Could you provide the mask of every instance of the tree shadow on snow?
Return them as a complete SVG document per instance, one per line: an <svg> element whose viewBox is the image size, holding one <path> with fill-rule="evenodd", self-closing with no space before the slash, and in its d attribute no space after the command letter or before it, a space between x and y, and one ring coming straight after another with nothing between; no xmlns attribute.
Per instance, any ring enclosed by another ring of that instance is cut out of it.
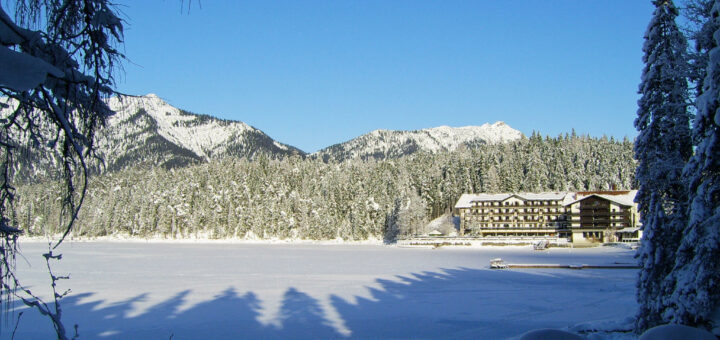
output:
<svg viewBox="0 0 720 340"><path fill-rule="evenodd" d="M375 287L367 287L369 296L346 299L336 295L330 295L330 301L349 333L337 330L329 320L327 313L317 299L293 287L286 289L275 323L265 324L258 321L262 311L261 302L253 291L240 294L231 286L210 300L186 307L191 291L181 291L168 299L137 312L137 304L146 303L149 297L145 293L115 304L94 300L91 293L73 294L62 300L67 328L72 329L72 319L82 320L79 326L80 339L330 339L347 337L362 339L392 338L396 339L439 338L506 338L539 328L562 328L583 321L623 316L634 312L634 287L635 271L617 271L617 276L595 275L590 270L578 276L577 271L548 271L526 272L458 268L400 276L392 280L377 278ZM45 339L53 336L50 321L37 313L25 312L20 321L16 339ZM15 324L11 321L3 324L2 336L7 339ZM624 306L633 306L626 311L618 310Z"/></svg>
<svg viewBox="0 0 720 340"><path fill-rule="evenodd" d="M445 269L440 272L426 272L400 277L396 280L377 280L381 288L370 288L370 298L357 297L355 302L347 301L337 296L331 296L332 303L352 333L352 337L365 339L378 338L410 339L425 338L469 338L503 339L522 334L530 330L541 328L564 328L583 321L611 318L623 313L617 306L635 305L634 290L635 272L627 272L615 279L606 279L591 275L577 275L569 271L541 272L496 271L460 268L456 269ZM630 308L627 312L632 314L635 308Z"/></svg>
<svg viewBox="0 0 720 340"><path fill-rule="evenodd" d="M324 339L343 338L340 334L330 326L321 307L317 300L293 288L289 288L285 293L278 317L280 326L263 324L257 321L261 311L260 302L254 293L250 292L240 295L232 288L228 288L210 300L198 303L187 309L182 308L192 292L188 290L180 292L168 299L143 310L140 314L132 314L138 309L135 304L143 302L148 298L147 294L141 294L125 301L107 304L102 301L95 300L84 302L93 298L93 293L74 294L63 299L61 303L63 309L65 325L71 333L73 319L81 320L79 327L80 339L264 339L320 338ZM28 310L16 302L20 308L2 325L2 338L9 338L20 311L25 312L21 315L16 339L44 339L53 338L50 320L36 312Z"/></svg>

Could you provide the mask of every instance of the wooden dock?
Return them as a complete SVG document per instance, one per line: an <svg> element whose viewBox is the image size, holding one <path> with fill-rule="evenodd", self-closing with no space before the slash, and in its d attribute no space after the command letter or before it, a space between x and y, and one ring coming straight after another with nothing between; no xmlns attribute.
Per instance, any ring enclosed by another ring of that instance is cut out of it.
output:
<svg viewBox="0 0 720 340"><path fill-rule="evenodd" d="M511 269L514 268L522 269L529 268L546 268L569 269L574 269L578 270L583 269L640 269L640 266L636 265L626 264L595 265L582 264L578 265L556 264L507 264L507 267Z"/></svg>

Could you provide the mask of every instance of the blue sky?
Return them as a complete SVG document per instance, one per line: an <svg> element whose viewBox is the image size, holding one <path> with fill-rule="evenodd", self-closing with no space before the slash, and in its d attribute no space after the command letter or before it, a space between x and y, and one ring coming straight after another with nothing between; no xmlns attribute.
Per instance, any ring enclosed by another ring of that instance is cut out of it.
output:
<svg viewBox="0 0 720 340"><path fill-rule="evenodd" d="M637 90L642 68L642 37L652 12L650 1L632 0L586 1L570 0L532 1L422 1L418 0L308 1L192 1L188 12L188 1L172 1L132 1L120 5L126 24L124 53L129 57L118 79L118 91L130 94L155 93L177 107L226 119L241 120L262 130L275 139L311 152L377 129L413 130L443 125L456 126L478 125L501 120L528 135L534 130L551 137L574 129L581 134L636 137L633 122L637 107Z"/></svg>

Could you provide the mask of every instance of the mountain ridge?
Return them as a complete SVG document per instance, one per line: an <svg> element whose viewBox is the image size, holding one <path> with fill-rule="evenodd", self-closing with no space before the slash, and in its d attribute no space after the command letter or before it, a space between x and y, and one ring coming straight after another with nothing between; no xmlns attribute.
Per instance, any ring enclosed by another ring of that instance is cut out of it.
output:
<svg viewBox="0 0 720 340"><path fill-rule="evenodd" d="M415 152L422 151L433 153L449 151L453 151L461 147L477 147L484 144L492 144L508 142L522 138L523 134L500 120L492 124L488 123L478 126L451 127L446 125L437 127L417 130L390 130L378 129L347 141L329 146L310 155L312 157L320 158L326 161L342 161L353 158L370 159L385 159L401 157Z"/></svg>
<svg viewBox="0 0 720 340"><path fill-rule="evenodd" d="M318 158L324 161L344 161L350 159L390 159L405 156L419 151L432 153L452 151L462 147L476 148L481 145L508 142L521 138L523 134L501 121L474 126L452 127L446 125L418 130L395 130L377 129L344 142L335 144L313 153L307 153L293 146L274 140L259 130L241 121L220 119L210 115L191 113L172 106L153 93L142 96L112 97L107 104L117 113L107 121L109 129L115 129L127 121L141 109L153 119L158 128L155 145L169 143L175 145L172 149L178 154L177 159L164 160L163 164L179 165L229 156L253 159L257 154L264 153L273 157L282 157L293 155L304 157Z"/></svg>
<svg viewBox="0 0 720 340"><path fill-rule="evenodd" d="M106 126L96 133L96 154L100 159L89 162L92 172L116 171L136 166L175 168L227 157L254 159L262 155L272 158L298 156L339 162L351 159L391 159L405 156L417 152L435 153L455 150L462 147L477 147L481 145L507 142L523 137L522 133L499 121L492 124L486 123L480 126L451 127L446 125L418 130L388 130L378 129L349 140L329 146L314 153L307 153L291 145L280 142L270 137L260 130L241 121L222 119L209 115L192 113L173 106L153 93L141 96L121 95L107 99L108 105L115 113L108 118ZM58 151L51 148L28 144L24 148L17 173L26 178L36 177L57 176L60 168ZM0 109L0 116L8 113L10 108Z"/></svg>

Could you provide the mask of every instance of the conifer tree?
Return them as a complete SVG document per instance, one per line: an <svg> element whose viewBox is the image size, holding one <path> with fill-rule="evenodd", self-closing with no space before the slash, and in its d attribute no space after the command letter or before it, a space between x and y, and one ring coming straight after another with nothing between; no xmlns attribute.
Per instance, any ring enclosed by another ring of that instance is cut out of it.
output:
<svg viewBox="0 0 720 340"><path fill-rule="evenodd" d="M720 304L720 230L720 117L718 110L720 106L720 29L720 1L715 0L709 25L714 29L705 31L713 45L708 57L707 74L704 80L702 93L697 100L698 113L694 121L693 137L697 142L695 153L684 169L684 175L688 178L689 196L689 220L678 251L674 271L675 289L669 299L670 307L666 312L666 316L671 322L711 328L720 326L712 323L712 313L716 312Z"/></svg>
<svg viewBox="0 0 720 340"><path fill-rule="evenodd" d="M686 5L684 16L690 24L688 36L694 43L694 48L689 51L690 77L691 83L694 88L692 93L696 99L702 93L703 82L707 72L708 58L709 51L713 48L713 40L712 33L717 28L711 19L711 11L713 6L714 0L689 0Z"/></svg>
<svg viewBox="0 0 720 340"><path fill-rule="evenodd" d="M672 270L681 232L686 220L685 214L687 198L686 186L682 174L682 169L692 152L690 134L690 116L688 108L688 70L686 54L687 44L675 21L678 11L671 0L654 0L655 10L645 35L645 43L643 47L645 65L639 90L641 95L635 126L639 132L635 145L635 152L638 163L636 174L639 190L636 199L644 228L643 240L639 255L642 268L639 275L637 298L640 306L636 326L638 332L666 322L663 313L667 306L666 296L673 290L673 281L667 279Z"/></svg>

